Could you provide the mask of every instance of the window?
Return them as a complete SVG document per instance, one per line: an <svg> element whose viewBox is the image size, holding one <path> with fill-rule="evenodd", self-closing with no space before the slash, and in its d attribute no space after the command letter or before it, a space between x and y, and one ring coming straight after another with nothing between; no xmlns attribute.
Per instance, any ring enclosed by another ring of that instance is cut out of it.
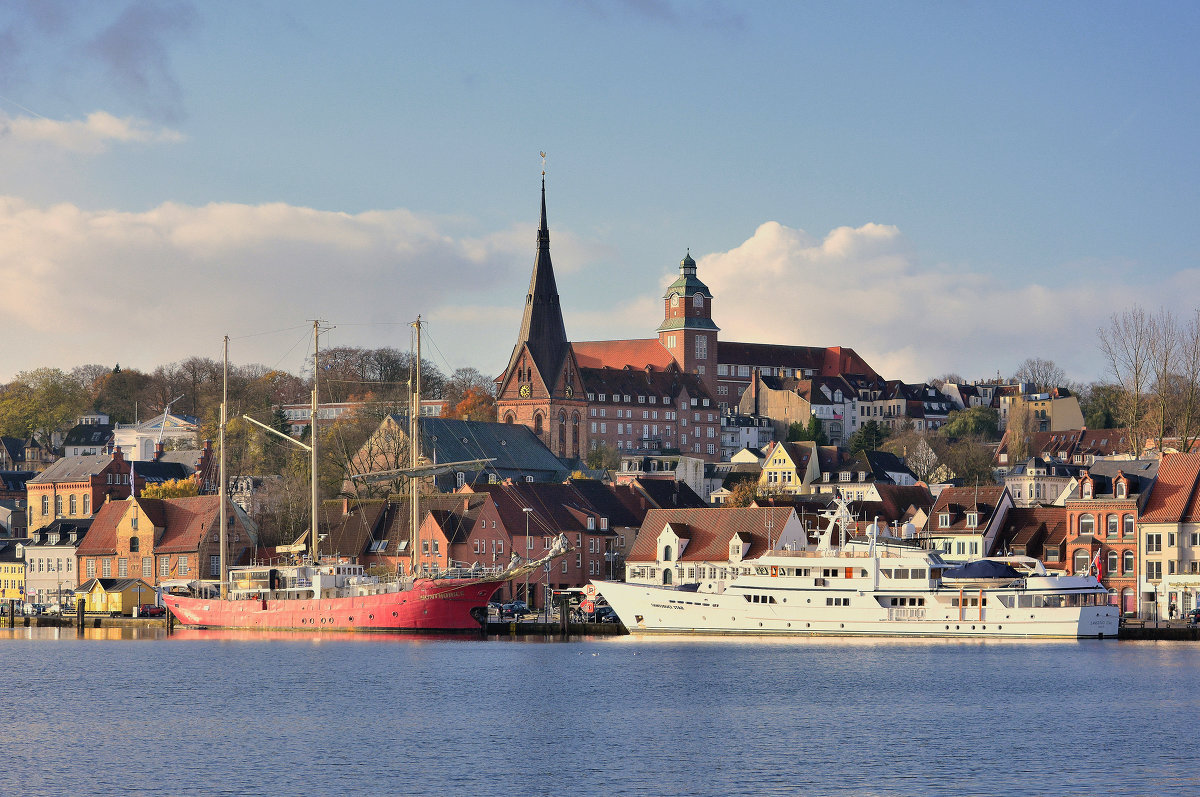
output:
<svg viewBox="0 0 1200 797"><path fill-rule="evenodd" d="M41 513L43 517L49 514L49 497L45 495L41 497Z"/></svg>
<svg viewBox="0 0 1200 797"><path fill-rule="evenodd" d="M1162 552L1162 537L1161 533L1152 533L1145 536L1145 549L1146 553Z"/></svg>
<svg viewBox="0 0 1200 797"><path fill-rule="evenodd" d="M695 340L695 353L696 359L707 359L707 335L698 335Z"/></svg>
<svg viewBox="0 0 1200 797"><path fill-rule="evenodd" d="M1119 554L1115 551L1110 551L1107 558L1107 573L1114 574L1118 572L1119 564Z"/></svg>
<svg viewBox="0 0 1200 797"><path fill-rule="evenodd" d="M123 578L128 577L128 559L123 557L118 559L118 577Z"/></svg>
<svg viewBox="0 0 1200 797"><path fill-rule="evenodd" d="M968 512L967 515L967 523L968 527L972 528L976 528L978 525L978 512Z"/></svg>
<svg viewBox="0 0 1200 797"><path fill-rule="evenodd" d="M1134 537L1134 519L1132 515L1125 515L1123 522L1123 537Z"/></svg>
<svg viewBox="0 0 1200 797"><path fill-rule="evenodd" d="M112 560L107 558L102 561L102 577L107 578L111 577L112 573Z"/></svg>
<svg viewBox="0 0 1200 797"><path fill-rule="evenodd" d="M131 553L135 553L139 552L140 546L140 542L138 537L135 536L130 538L129 545L129 549Z"/></svg>
<svg viewBox="0 0 1200 797"><path fill-rule="evenodd" d="M96 570L95 569L95 559L87 559L85 565L86 576L89 578L94 578Z"/></svg>
<svg viewBox="0 0 1200 797"><path fill-rule="evenodd" d="M178 568L179 576L182 577L187 576L189 572L189 567L188 556L184 555L178 556Z"/></svg>
<svg viewBox="0 0 1200 797"><path fill-rule="evenodd" d="M210 563L209 576L220 576L220 559L219 555L210 555Z"/></svg>
<svg viewBox="0 0 1200 797"><path fill-rule="evenodd" d="M1094 517L1090 514L1085 514L1080 516L1079 521L1079 527L1078 531L1079 535L1089 534L1089 535L1094 533Z"/></svg>
<svg viewBox="0 0 1200 797"><path fill-rule="evenodd" d="M73 494L69 498L69 513L72 517L77 514L77 496Z"/></svg>
<svg viewBox="0 0 1200 797"><path fill-rule="evenodd" d="M82 512L85 516L90 514L90 495L84 494L82 501Z"/></svg>
<svg viewBox="0 0 1200 797"><path fill-rule="evenodd" d="M1119 499L1124 499L1127 495L1127 490L1126 486L1124 482L1118 482L1115 487L1115 497Z"/></svg>
<svg viewBox="0 0 1200 797"><path fill-rule="evenodd" d="M1149 580L1161 580L1162 576L1162 563L1158 561L1148 561L1145 563L1146 567L1146 578Z"/></svg>
<svg viewBox="0 0 1200 797"><path fill-rule="evenodd" d="M1132 574L1134 571L1134 553L1127 549L1122 556L1122 572L1125 574Z"/></svg>
<svg viewBox="0 0 1200 797"><path fill-rule="evenodd" d="M141 570L143 578L148 579L152 578L152 559L149 557L143 557L141 563ZM219 570L219 556L212 558L217 559L217 566L210 575L218 575L217 570Z"/></svg>
<svg viewBox="0 0 1200 797"><path fill-rule="evenodd" d="M702 309L704 305L704 297L701 293L696 293L693 298L693 303L695 308Z"/></svg>
<svg viewBox="0 0 1200 797"><path fill-rule="evenodd" d="M60 494L55 497L55 512L56 516L61 516L63 513L63 498Z"/></svg>
<svg viewBox="0 0 1200 797"><path fill-rule="evenodd" d="M159 578L166 578L170 576L170 565L169 556L164 555L159 557Z"/></svg>
<svg viewBox="0 0 1200 797"><path fill-rule="evenodd" d="M568 564L565 557L561 565L561 572L565 574L568 572Z"/></svg>

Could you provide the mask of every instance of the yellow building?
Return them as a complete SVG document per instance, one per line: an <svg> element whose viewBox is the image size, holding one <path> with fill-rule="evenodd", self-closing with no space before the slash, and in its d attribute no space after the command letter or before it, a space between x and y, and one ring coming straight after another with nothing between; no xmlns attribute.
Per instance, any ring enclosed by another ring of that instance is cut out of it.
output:
<svg viewBox="0 0 1200 797"><path fill-rule="evenodd" d="M11 600L26 601L26 589L24 551L22 543L27 540L6 539L0 542L0 601L6 603Z"/></svg>
<svg viewBox="0 0 1200 797"><path fill-rule="evenodd" d="M115 615L132 616L134 608L142 604L156 602L157 594L154 588L140 579L100 579L94 578L86 581L75 590L76 600L85 600L85 612Z"/></svg>

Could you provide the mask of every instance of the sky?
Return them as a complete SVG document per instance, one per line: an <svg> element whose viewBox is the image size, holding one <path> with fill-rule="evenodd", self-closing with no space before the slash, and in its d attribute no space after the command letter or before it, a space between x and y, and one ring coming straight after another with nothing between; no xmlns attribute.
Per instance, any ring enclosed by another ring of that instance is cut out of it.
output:
<svg viewBox="0 0 1200 797"><path fill-rule="evenodd" d="M543 159L553 257L568 336L576 341L652 336L662 316L662 295L689 250L711 291L721 340L852 347L885 377L919 382L951 371L970 379L1011 375L1027 356L1053 360L1078 382L1107 376L1096 333L1114 314L1136 305L1190 318L1200 305L1198 122L1200 115L1200 5L1185 2L827 3L628 0L445 2L9 2L0 4L0 283L5 295L0 382L26 369L100 363L147 369L194 356L219 358L227 334L233 363L304 369L312 318L326 321L321 346L409 347L408 322L424 319L423 353L441 368L501 372L515 341L534 255Z"/></svg>

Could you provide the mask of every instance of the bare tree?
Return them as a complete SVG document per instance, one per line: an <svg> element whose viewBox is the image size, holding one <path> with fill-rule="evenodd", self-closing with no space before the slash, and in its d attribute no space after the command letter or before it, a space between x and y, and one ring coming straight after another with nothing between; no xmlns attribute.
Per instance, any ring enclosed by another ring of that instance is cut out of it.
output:
<svg viewBox="0 0 1200 797"><path fill-rule="evenodd" d="M1177 414L1178 419L1177 432L1180 439L1179 451L1189 452L1200 436L1200 309L1196 309L1191 320L1179 333L1179 363L1182 388Z"/></svg>
<svg viewBox="0 0 1200 797"><path fill-rule="evenodd" d="M1034 393L1047 392L1054 388L1063 386L1068 382L1065 372L1051 360L1039 358L1028 358L1023 361L1014 374L1014 379L1020 382L1027 382L1032 384Z"/></svg>
<svg viewBox="0 0 1200 797"><path fill-rule="evenodd" d="M916 477L921 481L925 481L938 465L939 459L933 449L925 439L921 438L906 458L906 464Z"/></svg>
<svg viewBox="0 0 1200 797"><path fill-rule="evenodd" d="M1149 362L1151 374L1152 406L1148 408L1148 422L1151 423L1157 448L1161 451L1171 423L1171 400L1174 386L1173 369L1179 348L1179 335L1174 317L1167 309L1160 309L1158 313L1148 319L1148 332Z"/></svg>
<svg viewBox="0 0 1200 797"><path fill-rule="evenodd" d="M1140 306L1135 306L1119 314L1113 313L1108 326L1098 329L1099 345L1108 362L1111 374L1122 389L1122 399L1119 411L1121 427L1127 430L1131 453L1136 454L1140 446L1145 414L1145 396L1152 375L1151 356L1151 320Z"/></svg>
<svg viewBox="0 0 1200 797"><path fill-rule="evenodd" d="M1017 400L1012 403L1009 414L1008 422L1005 434L1006 444L1010 463L1024 462L1031 454L1031 436L1035 430L1033 414L1028 403L1022 400Z"/></svg>

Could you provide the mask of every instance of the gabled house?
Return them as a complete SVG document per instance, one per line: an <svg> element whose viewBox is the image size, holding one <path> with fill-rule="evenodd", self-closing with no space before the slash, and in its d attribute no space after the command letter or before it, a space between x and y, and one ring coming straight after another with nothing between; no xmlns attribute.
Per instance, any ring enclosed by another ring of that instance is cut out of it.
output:
<svg viewBox="0 0 1200 797"><path fill-rule="evenodd" d="M26 483L29 506L29 528L31 532L50 524L54 519L89 518L108 501L124 499L130 495L130 463L125 460L122 450L119 446L110 454L62 458Z"/></svg>
<svg viewBox="0 0 1200 797"><path fill-rule="evenodd" d="M189 498L159 499L139 498L109 502L99 510L76 552L78 576L83 579L140 578L151 586L164 587L185 586L194 581L220 579L220 547L219 500L218 496L198 496ZM238 506L230 501L227 506L226 564L237 564L250 556L256 545L257 528Z"/></svg>
<svg viewBox="0 0 1200 797"><path fill-rule="evenodd" d="M806 550L809 536L791 507L773 508L747 507L680 510L653 510L647 514L626 561L626 580L630 582L685 586L709 580L724 581L749 567L748 562L772 550Z"/></svg>
<svg viewBox="0 0 1200 797"><path fill-rule="evenodd" d="M117 424L113 429L113 445L121 447L129 460L140 462L154 459L160 442L170 447L194 448L199 430L199 420L192 416L168 413L164 413L146 421L133 424Z"/></svg>
<svg viewBox="0 0 1200 797"><path fill-rule="evenodd" d="M1077 495L1065 502L1068 525L1066 560L1075 573L1093 569L1110 594L1112 604L1120 606L1123 614L1134 615L1138 612L1137 583L1139 548L1136 530L1141 510L1148 502L1160 462L1156 460L1096 460L1092 466L1080 472Z"/></svg>
<svg viewBox="0 0 1200 797"><path fill-rule="evenodd" d="M534 432L519 424L481 422L435 417L420 417L421 456L432 464L456 462L476 461L435 477L436 488L446 493L466 484L495 483L507 481L561 482L571 474L569 468L545 446ZM352 472L364 474L406 467L408 454L408 422L404 415L388 415L351 460ZM380 482L374 491L383 495L402 491L405 487L398 476L394 481ZM360 494L366 483L358 480L349 480L343 484L343 493Z"/></svg>
<svg viewBox="0 0 1200 797"><path fill-rule="evenodd" d="M923 534L927 547L942 554L943 558L952 561L969 561L991 555L997 548L997 538L1014 503L1003 486L981 486L977 487L947 487L939 494L931 512Z"/></svg>
<svg viewBox="0 0 1200 797"><path fill-rule="evenodd" d="M24 547L26 567L26 588L33 601L45 604L59 603L68 610L75 587L80 583L76 565L76 551L91 524L91 519L56 519L55 521L30 535Z"/></svg>
<svg viewBox="0 0 1200 797"><path fill-rule="evenodd" d="M1176 607L1176 615L1197 607L1197 597L1200 592L1200 453L1164 453L1154 484L1137 525L1142 558L1139 585L1141 596L1139 612L1144 617L1169 618L1172 605Z"/></svg>
<svg viewBox="0 0 1200 797"><path fill-rule="evenodd" d="M763 496L773 494L797 495L809 492L809 487L819 476L818 458L816 454L816 444L810 441L779 443L771 447L764 461L758 484L758 493Z"/></svg>

